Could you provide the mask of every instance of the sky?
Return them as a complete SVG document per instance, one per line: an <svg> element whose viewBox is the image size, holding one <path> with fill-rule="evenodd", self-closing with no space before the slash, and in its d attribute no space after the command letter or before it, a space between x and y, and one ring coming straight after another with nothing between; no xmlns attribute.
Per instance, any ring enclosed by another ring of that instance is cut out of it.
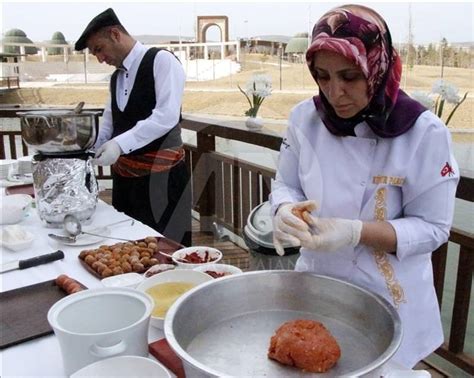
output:
<svg viewBox="0 0 474 378"><path fill-rule="evenodd" d="M229 17L229 32L231 40L262 35L279 35L292 36L297 33L310 32L314 24L322 14L333 7L347 2L285 1L243 1L239 2L221 1L210 2L192 1L86 1L14 1L2 0L0 4L2 34L11 29L15 28L23 30L32 41L38 42L50 40L54 32L59 31L63 33L67 41L74 42L92 18L109 7L113 8L121 22L132 35L172 35L190 37L195 36L195 21L197 16L210 15L225 15ZM418 1L406 2L355 1L352 3L362 3L374 9L384 17L392 33L392 38L395 43L402 43L408 41L410 13L411 17L413 41L417 44L437 43L444 37L450 42L474 42L474 10L472 1L455 2ZM218 40L218 28L214 27L209 29L207 40Z"/></svg>

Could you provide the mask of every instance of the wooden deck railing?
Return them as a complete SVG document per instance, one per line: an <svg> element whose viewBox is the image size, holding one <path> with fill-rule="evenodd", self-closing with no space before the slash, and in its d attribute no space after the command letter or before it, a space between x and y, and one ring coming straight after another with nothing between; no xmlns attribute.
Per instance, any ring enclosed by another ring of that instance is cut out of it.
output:
<svg viewBox="0 0 474 378"><path fill-rule="evenodd" d="M255 132L247 130L241 122L210 121L197 117L185 116L182 125L183 129L190 130L196 133L196 145L185 144L187 163L192 176L193 204L195 209L200 215L201 231L212 231L212 222L218 222L240 236L248 216L251 210L260 203L267 200L275 171L260 165L255 162L250 162L216 152L216 138L243 142L278 152L282 140L280 136L269 131ZM474 315L469 313L474 265L474 234L452 227L449 242L459 245L459 259L456 274L456 283L449 336L447 340L435 353L470 374L474 376L474 355L465 352L464 344L467 333L467 318ZM440 305L443 305L443 292L446 275L448 249L446 243L435 251L432 258L436 291ZM21 157L28 154L28 147L21 142L21 135L19 131L1 131L0 159L20 157L16 145L22 145ZM456 197L465 201L474 202L474 181L472 177L462 176L457 190ZM16 117L17 110L0 109L0 117ZM111 178L100 171L98 179ZM6 153L7 145L10 151Z"/></svg>
<svg viewBox="0 0 474 378"><path fill-rule="evenodd" d="M0 89L15 89L20 88L20 80L18 76L2 76L4 77L0 77Z"/></svg>
<svg viewBox="0 0 474 378"><path fill-rule="evenodd" d="M271 150L278 151L281 143L281 137L273 133L253 132L242 127L243 122L224 122L220 125L202 122L198 117L185 117L182 123L182 128L196 132L197 146L185 145L188 155L187 161L192 177L194 206L200 215L201 231L210 231L213 222L218 222L237 234L241 235L251 210L259 204L267 200L271 187L271 179L275 176L275 171L253 162L252 163L220 153L216 151L216 137L234 141L244 142Z"/></svg>
<svg viewBox="0 0 474 378"><path fill-rule="evenodd" d="M468 318L474 316L474 314L469 314L472 298L471 294L473 273L474 269L474 234L452 227L449 238L449 242L459 245L459 255L456 276L456 282L453 307L451 314L451 323L449 335L449 339L436 351L437 354L474 376L474 354L465 353L465 341L468 330ZM447 271L448 243L445 243L436 250L432 255L432 259L436 291L440 307L443 305L443 295L446 271ZM474 179L462 176L457 189L456 197L465 201L474 202Z"/></svg>

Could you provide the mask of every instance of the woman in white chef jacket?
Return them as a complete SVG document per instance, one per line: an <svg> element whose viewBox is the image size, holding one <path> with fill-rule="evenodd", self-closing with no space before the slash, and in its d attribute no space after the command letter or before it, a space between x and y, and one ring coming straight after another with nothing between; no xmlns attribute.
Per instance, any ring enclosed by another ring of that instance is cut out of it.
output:
<svg viewBox="0 0 474 378"><path fill-rule="evenodd" d="M270 199L274 213L274 240L277 251L282 252L281 241L301 244L301 256L296 265L296 270L313 272L346 280L380 294L394 305L402 319L403 341L393 360L410 368L441 345L443 337L439 308L433 284L431 252L448 240L454 209L455 192L459 177L458 166L452 155L450 133L442 121L399 89L401 62L391 43L389 31L383 19L371 9L358 5L348 5L330 10L315 25L306 58L311 73L319 87L319 95L298 104L291 112L287 133L281 147L278 168ZM296 210L310 210L303 218Z"/></svg>

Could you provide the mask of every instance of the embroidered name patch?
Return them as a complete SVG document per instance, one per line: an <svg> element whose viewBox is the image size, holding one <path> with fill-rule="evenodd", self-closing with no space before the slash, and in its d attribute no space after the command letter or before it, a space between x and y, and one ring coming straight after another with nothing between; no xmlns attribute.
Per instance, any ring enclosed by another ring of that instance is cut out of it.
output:
<svg viewBox="0 0 474 378"><path fill-rule="evenodd" d="M290 146L291 145L287 142L287 138L284 138L282 141L283 146L284 144L285 149L289 148Z"/></svg>
<svg viewBox="0 0 474 378"><path fill-rule="evenodd" d="M395 186L403 186L405 179L404 177L384 176L374 176L373 179L373 184L387 184Z"/></svg>
<svg viewBox="0 0 474 378"><path fill-rule="evenodd" d="M443 167L440 173L441 173L441 176L444 177L447 175L449 176L453 176L455 174L453 169L452 168L447 161L446 163Z"/></svg>

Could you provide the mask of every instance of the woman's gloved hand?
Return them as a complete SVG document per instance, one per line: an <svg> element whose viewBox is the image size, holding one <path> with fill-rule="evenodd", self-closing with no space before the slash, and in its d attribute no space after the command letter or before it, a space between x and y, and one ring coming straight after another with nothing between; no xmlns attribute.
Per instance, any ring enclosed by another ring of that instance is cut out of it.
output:
<svg viewBox="0 0 474 378"><path fill-rule="evenodd" d="M284 255L284 249L282 243L288 244L292 246L299 246L302 239L306 240L311 237L308 224L301 219L301 213L306 211L310 212L316 209L317 205L314 201L302 201L304 202L292 203L287 203L280 206L273 219L273 243L277 253L281 256Z"/></svg>
<svg viewBox="0 0 474 378"><path fill-rule="evenodd" d="M305 221L311 228L311 234L309 238L305 235L300 240L301 244L303 247L317 251L335 251L343 247L348 246L354 247L359 244L363 223L361 220L352 220L336 218L316 218L307 213L302 216Z"/></svg>
<svg viewBox="0 0 474 378"><path fill-rule="evenodd" d="M92 162L95 165L105 166L114 164L118 159L122 153L121 148L117 142L112 139L108 141L98 148L95 154L94 158Z"/></svg>

